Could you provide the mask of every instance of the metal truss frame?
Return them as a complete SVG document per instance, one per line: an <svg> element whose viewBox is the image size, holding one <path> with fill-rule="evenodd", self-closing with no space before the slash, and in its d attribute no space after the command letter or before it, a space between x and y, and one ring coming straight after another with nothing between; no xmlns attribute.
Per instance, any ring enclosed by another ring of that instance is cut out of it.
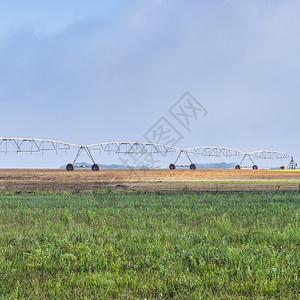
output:
<svg viewBox="0 0 300 300"><path fill-rule="evenodd" d="M255 166L254 159L254 158L261 159L284 159L291 158L292 156L286 153L281 152L277 151L261 150L259 151L255 151L247 153L245 153L240 163L241 164L237 166L238 169L242 165L244 161L248 158L250 159L253 165L253 169L257 169L258 168L256 164Z"/></svg>
<svg viewBox="0 0 300 300"><path fill-rule="evenodd" d="M185 155L191 164L189 167L192 169L196 169L196 165L192 162L191 155L210 157L235 157L244 155L244 153L238 150L222 147L195 147L193 148L181 149L174 163L170 165L170 168L176 168L177 163L180 158L181 157ZM187 167L186 165L182 165L181 167Z"/></svg>
<svg viewBox="0 0 300 300"><path fill-rule="evenodd" d="M247 155L255 158L264 159L282 159L291 158L291 155L290 155L286 153L276 151L262 150L260 151L254 151L247 154Z"/></svg>
<svg viewBox="0 0 300 300"><path fill-rule="evenodd" d="M42 153L48 151L56 151L56 153L62 150L67 151L77 147L77 153L73 162L73 167L80 155L84 153L88 156L95 166L98 166L95 170L99 170L99 166L95 162L93 155L94 152L104 153L129 154L159 154L178 153L174 166L176 167L176 164L181 156L186 156L192 165L196 166L192 163L191 155L210 157L242 157L241 164L248 158L249 158L255 167L253 159L285 159L293 157L286 153L275 151L263 150L246 153L235 149L223 147L198 147L182 149L161 144L138 142L108 142L86 145L80 145L58 141L45 139L25 138L0 138L0 153L7 153L11 152L22 153L34 153L38 152Z"/></svg>
<svg viewBox="0 0 300 300"><path fill-rule="evenodd" d="M50 151L55 151L57 152L61 150L65 150L65 151L69 150L73 147L80 147L79 145L58 141L44 139L24 138L0 138L0 153L7 153L11 152L24 153L30 153Z"/></svg>
<svg viewBox="0 0 300 300"><path fill-rule="evenodd" d="M132 153L137 154L161 154L180 151L180 149L166 145L160 144L151 143L135 142L107 142L103 143L93 144L85 146L92 152L113 152L117 154L128 154Z"/></svg>
<svg viewBox="0 0 300 300"><path fill-rule="evenodd" d="M235 149L222 147L197 147L193 148L190 148L183 150L190 154L201 156L205 156L209 157L213 156L214 157L236 157L245 155L245 153Z"/></svg>

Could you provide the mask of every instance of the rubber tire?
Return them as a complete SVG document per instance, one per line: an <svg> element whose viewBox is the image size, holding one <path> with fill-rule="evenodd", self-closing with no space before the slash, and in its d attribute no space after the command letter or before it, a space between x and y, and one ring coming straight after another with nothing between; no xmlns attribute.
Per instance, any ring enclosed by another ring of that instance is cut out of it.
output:
<svg viewBox="0 0 300 300"><path fill-rule="evenodd" d="M285 166L281 166L280 169L281 170L285 170L287 168Z"/></svg>
<svg viewBox="0 0 300 300"><path fill-rule="evenodd" d="M235 169L240 170L241 168L241 166L240 165L236 165Z"/></svg>
<svg viewBox="0 0 300 300"><path fill-rule="evenodd" d="M70 163L68 165L67 163L66 170L69 171L73 171L74 169L74 165Z"/></svg>
<svg viewBox="0 0 300 300"><path fill-rule="evenodd" d="M196 170L197 168L197 166L196 165L192 163L190 166L191 171L192 170Z"/></svg>
<svg viewBox="0 0 300 300"><path fill-rule="evenodd" d="M93 164L91 168L93 172L94 171L99 171L100 170L100 166L97 164Z"/></svg>
<svg viewBox="0 0 300 300"><path fill-rule="evenodd" d="M258 166L256 165L255 164L252 168L254 169L252 170L258 170Z"/></svg>
<svg viewBox="0 0 300 300"><path fill-rule="evenodd" d="M175 170L176 169L176 165L172 163L172 164L169 165L169 169L171 170Z"/></svg>

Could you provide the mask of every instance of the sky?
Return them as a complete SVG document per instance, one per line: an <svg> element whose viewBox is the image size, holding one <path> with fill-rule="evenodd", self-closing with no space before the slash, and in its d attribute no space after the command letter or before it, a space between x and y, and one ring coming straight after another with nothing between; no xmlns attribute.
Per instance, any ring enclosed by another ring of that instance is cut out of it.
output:
<svg viewBox="0 0 300 300"><path fill-rule="evenodd" d="M72 0L0 0L0 92L1 114L0 123L1 137L26 137L59 140L76 144L88 144L110 141L146 141L149 130L163 118L181 137L175 146L183 148L202 146L219 146L232 148L247 152L258 150L276 150L289 153L300 160L298 131L300 79L300 2L295 0L245 0L241 1L231 0L137 0L84 1ZM0 154L0 167L57 167L74 159L72 155ZM207 113L191 118L188 128L178 121L171 109L188 92ZM109 161L106 156L96 157L99 164ZM275 165L283 163L271 162Z"/></svg>

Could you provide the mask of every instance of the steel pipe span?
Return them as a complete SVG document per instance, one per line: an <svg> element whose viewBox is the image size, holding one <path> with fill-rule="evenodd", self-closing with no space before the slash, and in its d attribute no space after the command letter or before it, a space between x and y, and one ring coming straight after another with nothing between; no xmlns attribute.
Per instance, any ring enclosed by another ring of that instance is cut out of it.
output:
<svg viewBox="0 0 300 300"><path fill-rule="evenodd" d="M290 155L286 153L275 151L261 150L263 151L254 151L247 154L249 155L256 158L265 159L280 159L291 158L291 155Z"/></svg>
<svg viewBox="0 0 300 300"><path fill-rule="evenodd" d="M31 153L36 152L50 151L67 150L71 149L71 147L80 147L79 145L58 141L45 139L25 138L0 138L0 152L6 152L4 153L13 152L27 152Z"/></svg>
<svg viewBox="0 0 300 300"><path fill-rule="evenodd" d="M4 153L15 152L20 153L24 152L31 153L49 151L54 151L58 152L62 150L68 151L73 148L77 149L77 153L73 163L67 164L67 170L72 171L78 158L82 153L86 153L93 163L92 170L98 171L100 166L95 163L92 153L96 152L103 153L113 152L117 154L157 154L178 153L176 161L170 165L170 169L175 169L178 159L183 155L187 157L191 164L189 168L193 170L197 168L190 158L191 155L208 157L242 157L241 165L245 159L249 158L253 164L253 169L259 168L254 163L253 159L284 159L291 158L292 155L278 151L262 150L258 151L246 152L230 148L222 147L200 147L186 148L184 149L162 144L143 142L104 142L95 144L81 145L65 142L47 139L25 138L0 138L0 153ZM242 168L237 164L236 169Z"/></svg>
<svg viewBox="0 0 300 300"><path fill-rule="evenodd" d="M118 154L126 153L127 154L131 153L142 154L152 154L163 153L176 152L181 151L181 149L174 147L169 146L167 145L151 143L137 142L103 142L105 143L100 143L96 144L86 145L90 150L92 152L97 152L95 151L104 152L114 152Z"/></svg>
<svg viewBox="0 0 300 300"><path fill-rule="evenodd" d="M245 155L245 153L241 151L235 149L222 147L194 147L196 148L191 148L185 149L183 150L189 153L189 154L193 154L201 156L207 156L222 157L220 156L229 157L236 157Z"/></svg>

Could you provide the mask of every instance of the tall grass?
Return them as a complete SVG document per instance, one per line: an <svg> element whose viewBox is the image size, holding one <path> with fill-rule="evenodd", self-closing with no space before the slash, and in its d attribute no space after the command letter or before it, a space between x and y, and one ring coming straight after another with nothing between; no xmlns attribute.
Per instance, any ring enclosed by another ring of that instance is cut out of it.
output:
<svg viewBox="0 0 300 300"><path fill-rule="evenodd" d="M5 298L30 298L34 299L57 298L65 299L84 298L178 298L202 299L211 298L283 298L297 299L299 290L300 246L299 221L300 195L291 193L281 194L272 193L262 194L194 194L190 193L170 194L131 194L123 195L110 191L106 193L78 194L30 194L10 195L0 194L0 297Z"/></svg>

